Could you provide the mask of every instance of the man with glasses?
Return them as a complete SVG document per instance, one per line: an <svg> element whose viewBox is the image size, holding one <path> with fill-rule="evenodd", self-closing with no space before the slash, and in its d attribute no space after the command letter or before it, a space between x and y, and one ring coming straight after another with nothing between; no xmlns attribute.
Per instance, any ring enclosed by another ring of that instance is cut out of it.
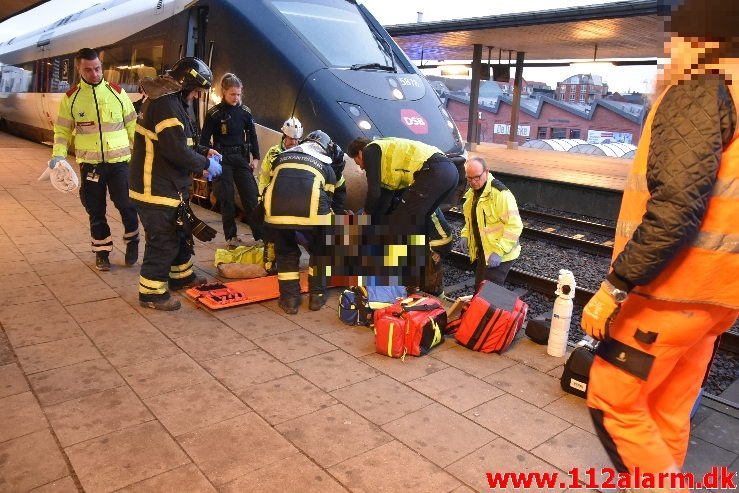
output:
<svg viewBox="0 0 739 493"><path fill-rule="evenodd" d="M489 172L485 160L480 157L472 157L465 164L465 173L470 187L465 194L463 208L465 224L460 234L460 249L469 253L470 259L475 265L475 291L484 279L503 285L509 271L520 252L519 238L523 228L516 201L509 189Z"/></svg>

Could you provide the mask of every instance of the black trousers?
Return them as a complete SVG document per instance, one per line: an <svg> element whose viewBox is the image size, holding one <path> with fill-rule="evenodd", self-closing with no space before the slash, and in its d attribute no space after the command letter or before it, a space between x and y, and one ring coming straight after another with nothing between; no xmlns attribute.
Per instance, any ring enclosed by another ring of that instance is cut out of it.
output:
<svg viewBox="0 0 739 493"><path fill-rule="evenodd" d="M515 261L502 262L498 267L490 268L487 265L487 259L481 258L475 259L475 284L474 289L476 292L482 280L487 280L502 286L504 285L507 276Z"/></svg>
<svg viewBox="0 0 739 493"><path fill-rule="evenodd" d="M169 298L168 286L175 289L185 285L194 279L195 275L192 269L191 252L187 247L182 232L177 226L177 208L135 202L145 233L145 247L140 273L139 300L144 301L157 301Z"/></svg>
<svg viewBox="0 0 739 493"><path fill-rule="evenodd" d="M310 255L309 262L309 292L319 294L324 292L327 282L325 274L325 266L321 265L317 253L322 249L318 243L325 237L319 233L322 228L316 227L312 229L303 229L299 230L275 228L270 230L270 235L275 244L276 265L281 297L300 296L299 273L299 264L301 253L298 244L304 246Z"/></svg>
<svg viewBox="0 0 739 493"><path fill-rule="evenodd" d="M92 248L92 252L110 252L113 248L111 233L106 217L107 199L108 191L114 205L120 213L125 232L123 239L126 244L139 239L138 228L138 219L136 209L128 194L128 162L106 163L96 164L80 163L81 176L80 199L82 204L89 216Z"/></svg>
<svg viewBox="0 0 739 493"><path fill-rule="evenodd" d="M222 217L224 236L229 239L237 236L237 228L235 220L236 213L235 202L235 190L238 191L247 224L250 226L254 239L262 239L263 233L261 224L255 221L253 217L258 201L258 187L247 158L242 154L224 154L222 161L222 175L218 178L220 187L219 199Z"/></svg>

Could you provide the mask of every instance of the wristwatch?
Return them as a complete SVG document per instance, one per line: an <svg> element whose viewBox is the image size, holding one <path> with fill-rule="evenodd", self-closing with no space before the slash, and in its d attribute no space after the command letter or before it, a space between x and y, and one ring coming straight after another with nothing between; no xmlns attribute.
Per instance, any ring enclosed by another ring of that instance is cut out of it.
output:
<svg viewBox="0 0 739 493"><path fill-rule="evenodd" d="M611 283L607 280L602 281L602 287L610 294L616 303L622 303L626 300L628 296L628 292L617 288Z"/></svg>

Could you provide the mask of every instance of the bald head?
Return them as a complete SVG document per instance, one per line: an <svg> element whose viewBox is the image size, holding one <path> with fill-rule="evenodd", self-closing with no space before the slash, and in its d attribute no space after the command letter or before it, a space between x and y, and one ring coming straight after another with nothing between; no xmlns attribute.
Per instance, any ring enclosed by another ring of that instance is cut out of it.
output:
<svg viewBox="0 0 739 493"><path fill-rule="evenodd" d="M465 162L465 172L467 181L473 189L477 190L483 187L487 180L487 165L483 157L472 157Z"/></svg>

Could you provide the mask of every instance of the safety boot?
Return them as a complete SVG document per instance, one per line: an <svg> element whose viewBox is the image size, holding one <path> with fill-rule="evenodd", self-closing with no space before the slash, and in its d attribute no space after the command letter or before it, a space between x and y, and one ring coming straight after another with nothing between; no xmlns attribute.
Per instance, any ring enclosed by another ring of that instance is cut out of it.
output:
<svg viewBox="0 0 739 493"><path fill-rule="evenodd" d="M278 301L278 305L285 313L290 315L297 314L301 303L301 296L280 296Z"/></svg>
<svg viewBox="0 0 739 493"><path fill-rule="evenodd" d="M157 310L168 311L172 311L180 309L181 305L180 301L171 297L164 300L154 301L139 301L140 306L148 308L152 308Z"/></svg>
<svg viewBox="0 0 739 493"><path fill-rule="evenodd" d="M185 289L184 290L199 286L207 283L209 281L205 277L196 275L192 279L184 284L178 284L171 280L170 279L169 286L170 290L176 291Z"/></svg>
<svg viewBox="0 0 739 493"><path fill-rule="evenodd" d="M109 252L105 251L96 252L96 258L95 265L97 270L102 271L110 271L111 265L109 259Z"/></svg>
<svg viewBox="0 0 739 493"><path fill-rule="evenodd" d="M314 275L309 275L309 291L310 295L309 300L309 309L315 311L319 310L326 302L325 290L326 284L326 277Z"/></svg>
<svg viewBox="0 0 739 493"><path fill-rule="evenodd" d="M326 297L325 293L310 293L309 300L309 310L315 311L320 310L322 306L326 305Z"/></svg>
<svg viewBox="0 0 739 493"><path fill-rule="evenodd" d="M126 265L131 266L137 262L138 258L138 253L139 241L135 240L130 242L126 244L125 261Z"/></svg>
<svg viewBox="0 0 739 493"><path fill-rule="evenodd" d="M297 314L301 303L300 284L298 280L278 280L280 295L278 302L279 307L288 314Z"/></svg>

